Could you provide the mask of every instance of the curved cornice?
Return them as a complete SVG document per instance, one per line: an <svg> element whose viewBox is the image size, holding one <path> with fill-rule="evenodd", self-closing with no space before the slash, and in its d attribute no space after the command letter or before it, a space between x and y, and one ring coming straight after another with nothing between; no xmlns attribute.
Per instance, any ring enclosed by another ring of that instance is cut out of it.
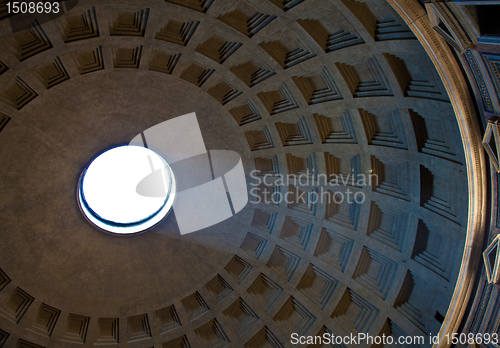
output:
<svg viewBox="0 0 500 348"><path fill-rule="evenodd" d="M463 142L468 182L468 217L466 241L460 271L449 308L439 334L439 338L450 337L452 333L457 332L464 316L468 302L473 291L474 280L479 271L479 266L486 223L487 173L487 165L481 143L482 136L474 107L474 102L467 86L466 80L459 65L446 41L440 37L438 33L432 29L426 13L417 0L387 0L406 22L426 51L433 63L446 89L455 113ZM452 344L445 339L440 339L439 343L434 344L434 347L448 347Z"/></svg>

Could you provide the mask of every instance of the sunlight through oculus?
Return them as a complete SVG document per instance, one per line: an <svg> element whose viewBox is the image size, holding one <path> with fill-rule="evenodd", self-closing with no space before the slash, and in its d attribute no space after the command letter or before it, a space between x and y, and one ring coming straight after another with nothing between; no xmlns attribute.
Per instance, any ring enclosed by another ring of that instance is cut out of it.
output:
<svg viewBox="0 0 500 348"><path fill-rule="evenodd" d="M103 152L91 162L81 175L78 187L78 201L82 212L91 223L104 231L120 234L130 234L145 231L160 222L170 211L174 201L176 190L176 183L174 175L169 165L163 158L153 151L139 146L121 146Z"/></svg>

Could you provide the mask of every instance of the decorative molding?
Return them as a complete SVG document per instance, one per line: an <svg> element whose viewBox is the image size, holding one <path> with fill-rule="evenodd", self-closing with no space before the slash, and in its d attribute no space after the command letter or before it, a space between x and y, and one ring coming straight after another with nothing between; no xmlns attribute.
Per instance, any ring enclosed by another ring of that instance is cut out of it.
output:
<svg viewBox="0 0 500 348"><path fill-rule="evenodd" d="M307 19L298 19L297 22L316 42L326 53L332 52L343 48L365 43L365 41L361 38L359 34L343 29L330 33L328 31L319 20Z"/></svg>
<svg viewBox="0 0 500 348"><path fill-rule="evenodd" d="M77 343L81 344L85 344L87 336L90 319L90 317L70 313L68 317L65 330L60 340L63 341Z"/></svg>
<svg viewBox="0 0 500 348"><path fill-rule="evenodd" d="M119 318L99 318L97 325L98 330L97 335L95 340L95 344L119 344Z"/></svg>
<svg viewBox="0 0 500 348"><path fill-rule="evenodd" d="M152 337L152 335L149 320L147 314L142 314L140 315L132 316L127 318L127 326L128 342L135 342L147 339Z"/></svg>
<svg viewBox="0 0 500 348"><path fill-rule="evenodd" d="M240 285L252 270L253 266L243 259L237 255L234 255L230 262L223 268L237 280Z"/></svg>
<svg viewBox="0 0 500 348"><path fill-rule="evenodd" d="M131 48L118 48L114 50L114 68L133 68L138 69L140 65L141 58L143 46L142 45L137 47Z"/></svg>
<svg viewBox="0 0 500 348"><path fill-rule="evenodd" d="M315 216L317 212L318 204L318 199L315 197L319 197L319 189L315 188L301 187L300 190L297 186L289 185L288 189L288 193L289 197L286 201L288 208L294 210L299 211L306 214Z"/></svg>
<svg viewBox="0 0 500 348"><path fill-rule="evenodd" d="M393 285L398 267L398 263L397 263L386 256L364 245L355 270L351 277L384 300L386 300L389 292Z"/></svg>
<svg viewBox="0 0 500 348"><path fill-rule="evenodd" d="M411 201L410 190L412 186L411 184L410 163L405 161L390 162L388 161L383 162L371 154L370 158L371 166L370 179L373 191L398 198L404 200Z"/></svg>
<svg viewBox="0 0 500 348"><path fill-rule="evenodd" d="M169 341L165 343L163 343L162 348L191 348L191 346L188 339L186 335L184 335L182 336L177 338Z"/></svg>
<svg viewBox="0 0 500 348"><path fill-rule="evenodd" d="M299 108L299 106L296 100L285 83L283 83L278 90L274 90L261 92L257 93L257 96L260 100L270 115L272 116L279 113L289 111L294 109Z"/></svg>
<svg viewBox="0 0 500 348"><path fill-rule="evenodd" d="M39 95L25 82L19 77L16 77L14 84L10 84L7 88L3 90L2 98L11 106L17 110L20 110Z"/></svg>
<svg viewBox="0 0 500 348"><path fill-rule="evenodd" d="M306 0L268 0L270 1L277 6L286 12L287 11L293 8L301 3Z"/></svg>
<svg viewBox="0 0 500 348"><path fill-rule="evenodd" d="M284 346L278 339L269 329L266 325L260 331L253 336L250 340L245 343L244 348L266 347L267 346L271 348L284 348Z"/></svg>
<svg viewBox="0 0 500 348"><path fill-rule="evenodd" d="M394 342L397 342L400 337L403 339L409 336L408 334L397 325L396 325L394 321L389 318L387 318L384 324L380 330L378 336L383 337L383 336L387 337L391 336L393 338ZM382 348L383 345L373 345L373 348ZM416 345L416 347L421 347L421 345Z"/></svg>
<svg viewBox="0 0 500 348"><path fill-rule="evenodd" d="M256 208L254 214L251 224L253 227L261 229L271 234L272 234L278 213L272 213Z"/></svg>
<svg viewBox="0 0 500 348"><path fill-rule="evenodd" d="M261 30L278 17L275 15L258 12L251 8L246 3L245 6L240 6L235 9L219 15L217 19L250 38L257 34Z"/></svg>
<svg viewBox="0 0 500 348"><path fill-rule="evenodd" d="M69 80L69 76L63 64L58 56L57 56L51 64L46 65L42 67L37 71L40 78L42 82L45 86L48 89L53 87L64 81Z"/></svg>
<svg viewBox="0 0 500 348"><path fill-rule="evenodd" d="M53 47L47 36L37 20L36 19L30 24L29 28L17 33L12 36L5 36L6 41L11 45L15 52L17 57L21 62L37 54L45 51Z"/></svg>
<svg viewBox="0 0 500 348"><path fill-rule="evenodd" d="M328 337L332 337L337 336L329 329L325 326L323 326L317 334L316 336L321 336L322 338L324 334L328 335ZM347 348L347 346L345 344L341 343L340 344L334 343L332 341L331 346L334 348Z"/></svg>
<svg viewBox="0 0 500 348"><path fill-rule="evenodd" d="M12 118L0 112L0 132L4 129L7 124L11 119ZM2 285L6 285L2 283L2 275L6 276L0 269L0 290L2 289ZM8 280L8 277L7 278Z"/></svg>
<svg viewBox="0 0 500 348"><path fill-rule="evenodd" d="M458 193L459 190L465 190L466 181L458 177L451 179L447 173L439 173L429 170L426 166L420 165L420 205L425 208L452 221L458 225L462 225L463 221L465 198L461 193Z"/></svg>
<svg viewBox="0 0 500 348"><path fill-rule="evenodd" d="M65 43L86 39L98 37L100 36L98 23L96 14L95 7L93 7L82 14L78 15L69 16L64 18L65 21L61 24L64 33L63 35L63 39Z"/></svg>
<svg viewBox="0 0 500 348"><path fill-rule="evenodd" d="M342 272L344 272L351 255L354 244L354 240L336 232L323 228L321 231L314 254L317 258L327 263Z"/></svg>
<svg viewBox="0 0 500 348"><path fill-rule="evenodd" d="M338 192L333 192L328 190L327 193L328 193L326 202L325 213L324 218L338 225L343 226L356 231L359 225L362 203L359 203L354 200L349 203L347 199L337 201L336 194Z"/></svg>
<svg viewBox="0 0 500 348"><path fill-rule="evenodd" d="M434 100L445 102L449 102L448 96L441 91L441 84L434 72L426 66L431 62L428 60L423 60L419 57L404 53L396 55L385 53L384 56L395 76L402 92L405 97L410 97Z"/></svg>
<svg viewBox="0 0 500 348"><path fill-rule="evenodd" d="M492 113L496 110L492 100L488 86L486 83L480 65L479 67L478 59L475 52L471 50L466 50L464 53L464 57L465 57L478 87L485 110Z"/></svg>
<svg viewBox="0 0 500 348"><path fill-rule="evenodd" d="M22 318L34 300L34 297L33 297L18 287L11 293L11 295L4 302L2 307L4 307L0 309L0 315L4 316L7 319L17 324Z"/></svg>
<svg viewBox="0 0 500 348"><path fill-rule="evenodd" d="M222 348L228 346L230 342L225 332L217 320L215 318L198 328L194 330L200 344L200 347L213 348Z"/></svg>
<svg viewBox="0 0 500 348"><path fill-rule="evenodd" d="M483 54L482 56L484 61L485 61L487 69L491 79L493 82L497 96L500 96L500 55L487 54ZM500 97L497 97L499 100L500 101Z"/></svg>
<svg viewBox="0 0 500 348"><path fill-rule="evenodd" d="M409 214L405 212L397 210L381 204L380 205L372 201L370 207L370 213L367 230L367 235L374 239L403 253L405 242L409 229Z"/></svg>
<svg viewBox="0 0 500 348"><path fill-rule="evenodd" d="M97 71L104 69L104 63L103 58L102 47L98 46L95 50L79 52L73 54L74 59L78 69L81 75Z"/></svg>
<svg viewBox="0 0 500 348"><path fill-rule="evenodd" d="M215 69L204 68L194 63L190 63L192 64L187 65L179 77L181 78L197 86L197 87L201 87L210 77L215 71Z"/></svg>
<svg viewBox="0 0 500 348"><path fill-rule="evenodd" d="M428 226L423 220L419 220L413 250L411 255L412 259L419 263L431 271L440 276L447 281L450 281L452 276L460 248L459 247L459 240L454 236L450 236L437 227L433 226Z"/></svg>
<svg viewBox="0 0 500 348"><path fill-rule="evenodd" d="M280 234L280 238L296 246L301 249L306 250L315 224L288 216L286 216Z"/></svg>
<svg viewBox="0 0 500 348"><path fill-rule="evenodd" d="M182 299L181 301L188 315L189 321L193 321L198 318L210 311L209 307L198 291L197 291Z"/></svg>
<svg viewBox="0 0 500 348"><path fill-rule="evenodd" d="M356 187L361 187L362 181L364 181L361 162L361 155L357 154L350 158L342 154L336 153L339 157L334 156L325 151L324 156L327 180L336 184L346 185Z"/></svg>
<svg viewBox="0 0 500 348"><path fill-rule="evenodd" d="M443 2L434 1L425 3L425 8L428 14L429 24L445 41L458 51L462 53L474 44L469 36L448 6ZM443 28L439 25L444 25L446 29Z"/></svg>
<svg viewBox="0 0 500 348"><path fill-rule="evenodd" d="M368 109L370 110L358 109L359 112L368 143L370 145L374 145L398 148L407 150L408 146L405 132L405 128L400 115L399 109Z"/></svg>
<svg viewBox="0 0 500 348"><path fill-rule="evenodd" d="M212 280L205 284L205 288L215 296L218 305L225 300L229 295L233 293L234 290L224 278L218 273Z"/></svg>
<svg viewBox="0 0 500 348"><path fill-rule="evenodd" d="M290 154L285 154L287 169L287 173L290 178L293 176L294 178L297 176L307 176L309 180L317 180L318 176L318 166L317 162L316 153L314 152L309 155L305 157L301 157Z"/></svg>
<svg viewBox="0 0 500 348"><path fill-rule="evenodd" d="M418 113L410 108L409 112L412 122L418 149L419 152L451 161L462 165L462 152L460 148L460 140L458 137L459 132L453 119L447 119L443 117L422 112Z"/></svg>
<svg viewBox="0 0 500 348"><path fill-rule="evenodd" d="M42 346L22 339L20 339L17 341L16 348L46 348Z"/></svg>
<svg viewBox="0 0 500 348"><path fill-rule="evenodd" d="M134 12L131 10L119 10L115 15L111 25L110 31L110 35L119 36L137 36L144 37L149 15L149 8L147 8Z"/></svg>
<svg viewBox="0 0 500 348"><path fill-rule="evenodd" d="M57 322L59 318L61 312L60 310L50 306L42 303L40 307L36 317L30 329L28 329L48 337L51 337L52 333Z"/></svg>
<svg viewBox="0 0 500 348"><path fill-rule="evenodd" d="M223 64L236 50L242 46L242 43L238 42L230 42L218 36L213 36L208 39L196 47L196 52L200 53L218 63Z"/></svg>
<svg viewBox="0 0 500 348"><path fill-rule="evenodd" d="M339 143L350 143L357 144L357 140L355 128L349 110L345 110L344 112L338 115L330 116L326 116L318 114L313 114L314 118L321 140L323 144L332 143L332 144Z"/></svg>
<svg viewBox="0 0 500 348"><path fill-rule="evenodd" d="M8 70L9 70L9 69L6 64L0 61L0 76Z"/></svg>
<svg viewBox="0 0 500 348"><path fill-rule="evenodd" d="M204 13L208 11L214 0L164 0L166 1L173 4L179 5L185 7Z"/></svg>
<svg viewBox="0 0 500 348"><path fill-rule="evenodd" d="M272 175L279 175L280 173L280 169L279 164L278 157L279 156L276 155L269 157L255 157L254 160L255 168L257 172L256 174L259 176Z"/></svg>
<svg viewBox="0 0 500 348"><path fill-rule="evenodd" d="M247 292L255 298L263 307L268 312L283 292L283 288L274 281L267 276L261 273L248 288Z"/></svg>
<svg viewBox="0 0 500 348"><path fill-rule="evenodd" d="M304 98L307 104L310 105L343 99L342 95L333 78L327 68L323 67L322 71L318 74L303 76L293 76L292 79L297 86Z"/></svg>
<svg viewBox="0 0 500 348"><path fill-rule="evenodd" d="M286 281L290 282L298 267L301 261L301 257L294 253L278 245L276 245L274 250L271 255L266 265L278 275L285 279Z"/></svg>
<svg viewBox="0 0 500 348"><path fill-rule="evenodd" d="M225 105L235 99L243 93L235 84L225 78L224 80L214 85L208 89L207 93L211 96L218 102L222 105Z"/></svg>
<svg viewBox="0 0 500 348"><path fill-rule="evenodd" d="M236 76L244 83L251 88L270 77L277 73L263 60L257 56L252 56L249 60L244 63L241 63L230 68L229 70Z"/></svg>
<svg viewBox="0 0 500 348"><path fill-rule="evenodd" d="M236 301L223 311L223 315L232 326L234 330L240 338L244 334L259 321L259 317L241 297L236 300Z"/></svg>
<svg viewBox="0 0 500 348"><path fill-rule="evenodd" d="M3 347L8 338L9 338L10 334L5 331L1 329L0 330L0 347Z"/></svg>
<svg viewBox="0 0 500 348"><path fill-rule="evenodd" d="M274 143L271 136L267 126L265 126L260 130L253 130L245 132L244 134L249 146L251 151L253 151L265 149L274 148Z"/></svg>
<svg viewBox="0 0 500 348"><path fill-rule="evenodd" d="M159 321L160 327L160 335L164 334L171 331L181 327L182 325L174 305L160 309L154 312L156 316Z"/></svg>
<svg viewBox="0 0 500 348"><path fill-rule="evenodd" d="M399 22L395 19L390 17L383 19L377 20L375 31L375 41L395 40L416 39L416 38L410 29L406 25Z"/></svg>
<svg viewBox="0 0 500 348"><path fill-rule="evenodd" d="M262 42L258 45L265 51L285 70L291 67L301 63L309 59L316 57L316 53L304 43L295 37L293 37L289 34L286 34L281 37L272 41Z"/></svg>
<svg viewBox="0 0 500 348"><path fill-rule="evenodd" d="M292 296L291 295L281 308L272 319L283 329L281 330L289 336L296 332L300 336L304 336L315 322L316 318L307 308Z"/></svg>
<svg viewBox="0 0 500 348"><path fill-rule="evenodd" d="M430 331L434 320L435 311L439 309L444 297L442 293L438 290L428 281L408 270L404 279L393 307L414 324L421 330L426 333Z"/></svg>
<svg viewBox="0 0 500 348"><path fill-rule="evenodd" d="M269 241L265 239L254 234L250 232L248 232L240 246L241 249L246 251L254 256L258 259L260 259L265 248L268 242Z"/></svg>
<svg viewBox="0 0 500 348"><path fill-rule="evenodd" d="M181 56L181 53L173 54L166 53L161 51L155 50L152 57L150 60L148 69L154 71L165 73L171 75L177 64Z"/></svg>
<svg viewBox="0 0 500 348"><path fill-rule="evenodd" d="M198 26L201 21L180 22L173 19L169 19L166 25L157 32L155 37L156 39L180 45L186 47Z"/></svg>
<svg viewBox="0 0 500 348"><path fill-rule="evenodd" d="M341 298L331 316L332 319L347 333L353 333L368 332L371 328L379 314L379 310L367 300L352 290L347 288Z"/></svg>
<svg viewBox="0 0 500 348"><path fill-rule="evenodd" d="M229 111L235 121L239 125L237 126L242 126L262 119L260 114L254 105L250 100L247 100L245 104L231 108Z"/></svg>
<svg viewBox="0 0 500 348"><path fill-rule="evenodd" d="M368 7L366 2L357 0L341 0L342 4L352 13L367 32L374 40L375 38L375 30L377 23L377 19L374 15L371 9Z"/></svg>
<svg viewBox="0 0 500 348"><path fill-rule="evenodd" d="M281 194L281 187L286 187L281 185L272 185L270 186L263 182L262 182L252 189L253 197L255 197L255 201L250 201L255 204L260 203L268 204L272 204L278 206L283 202Z"/></svg>
<svg viewBox="0 0 500 348"><path fill-rule="evenodd" d="M338 69L342 75L354 98L355 97L366 97L389 96L393 96L393 91L381 66L375 57L371 57L364 63L352 65L341 63L335 63ZM363 71L367 70L368 74Z"/></svg>
<svg viewBox="0 0 500 348"><path fill-rule="evenodd" d="M282 142L283 146L291 146L306 145L313 144L312 137L304 115L298 121L294 123L284 122L276 122L275 126Z"/></svg>
<svg viewBox="0 0 500 348"><path fill-rule="evenodd" d="M500 235L497 235L483 252L483 257L486 274L488 283L493 284L497 284L500 280L500 243Z"/></svg>
<svg viewBox="0 0 500 348"><path fill-rule="evenodd" d="M300 281L297 286L297 290L301 291L304 295L312 301L319 309L323 310L329 302L339 282L339 281L329 274L313 264L309 264Z"/></svg>
<svg viewBox="0 0 500 348"><path fill-rule="evenodd" d="M496 227L499 228L500 228L500 175L497 171L496 178L496 184L497 188L496 192L497 198L496 203L497 203L496 222Z"/></svg>

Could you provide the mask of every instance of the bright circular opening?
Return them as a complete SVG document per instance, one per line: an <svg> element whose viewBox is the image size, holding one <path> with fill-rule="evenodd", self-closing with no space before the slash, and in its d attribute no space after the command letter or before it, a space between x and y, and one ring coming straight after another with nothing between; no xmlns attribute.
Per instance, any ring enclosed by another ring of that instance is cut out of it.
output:
<svg viewBox="0 0 500 348"><path fill-rule="evenodd" d="M141 232L152 227L163 219L171 209L175 196L176 182L171 168L163 158L152 150L138 146L120 146L106 151L95 158L82 173L80 179L78 187L78 201L81 209L88 220L96 226L106 231L121 234L128 234Z"/></svg>

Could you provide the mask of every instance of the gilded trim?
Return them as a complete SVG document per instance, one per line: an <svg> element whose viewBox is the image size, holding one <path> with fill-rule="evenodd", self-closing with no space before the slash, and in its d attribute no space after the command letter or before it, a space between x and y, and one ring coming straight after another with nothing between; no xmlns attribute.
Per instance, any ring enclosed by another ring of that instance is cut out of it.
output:
<svg viewBox="0 0 500 348"><path fill-rule="evenodd" d="M461 323L473 290L473 284L476 276L480 274L479 264L482 258L482 243L485 232L486 210L486 190L487 186L486 175L487 168L483 148L481 144L482 136L475 111L473 101L467 86L466 79L463 75L459 65L452 52L443 38L435 31L431 27L428 17L417 0L387 0L406 22L424 48L431 59L444 84L456 115L464 148L466 163L468 186L468 212L467 231L463 256L460 271L446 316L439 333L440 337L457 332ZM448 347L452 345L442 339L434 347Z"/></svg>

